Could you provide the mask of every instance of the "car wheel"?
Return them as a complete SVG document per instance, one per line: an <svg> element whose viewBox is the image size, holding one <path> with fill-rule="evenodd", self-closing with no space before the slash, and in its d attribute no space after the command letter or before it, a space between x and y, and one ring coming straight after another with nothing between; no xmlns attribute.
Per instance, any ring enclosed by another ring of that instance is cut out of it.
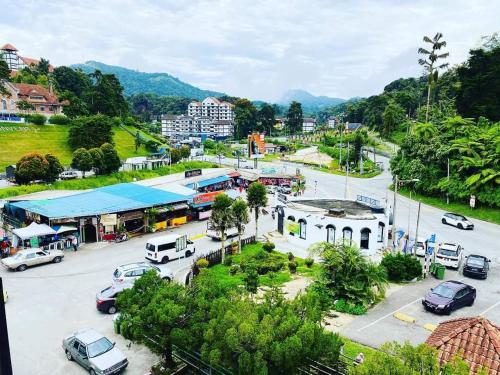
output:
<svg viewBox="0 0 500 375"><path fill-rule="evenodd" d="M53 259L53 263L60 263L62 259L60 259L62 258L58 256Z"/></svg>
<svg viewBox="0 0 500 375"><path fill-rule="evenodd" d="M90 369L89 373L91 374L89 375L96 375L95 371L93 370L95 369Z"/></svg>
<svg viewBox="0 0 500 375"><path fill-rule="evenodd" d="M161 261L162 264L164 264L168 263L169 259L168 257L163 257Z"/></svg>
<svg viewBox="0 0 500 375"><path fill-rule="evenodd" d="M114 314L118 311L117 310L116 306L110 306L108 309L108 314Z"/></svg>
<svg viewBox="0 0 500 375"><path fill-rule="evenodd" d="M452 309L451 305L450 307L449 307L444 311L445 315L451 315Z"/></svg>
<svg viewBox="0 0 500 375"><path fill-rule="evenodd" d="M466 305L468 306L472 306L474 304L475 300L475 298L474 298Z"/></svg>
<svg viewBox="0 0 500 375"><path fill-rule="evenodd" d="M457 226L457 228L462 229L463 229L463 225L459 223Z"/></svg>
<svg viewBox="0 0 500 375"><path fill-rule="evenodd" d="M17 267L17 271L20 271L21 272L26 270L27 268L28 267L24 264L22 264Z"/></svg>
<svg viewBox="0 0 500 375"><path fill-rule="evenodd" d="M191 251L187 250L189 251L186 251L185 256L186 258L191 256L192 255Z"/></svg>
<svg viewBox="0 0 500 375"><path fill-rule="evenodd" d="M170 277L166 276L167 277L163 277L162 279L167 282L170 282L171 281Z"/></svg>
<svg viewBox="0 0 500 375"><path fill-rule="evenodd" d="M447 224L446 220L443 218L442 220L442 224Z"/></svg>
<svg viewBox="0 0 500 375"><path fill-rule="evenodd" d="M65 351L66 355L66 358L70 361L74 360L73 359L72 355L71 354L68 350Z"/></svg>

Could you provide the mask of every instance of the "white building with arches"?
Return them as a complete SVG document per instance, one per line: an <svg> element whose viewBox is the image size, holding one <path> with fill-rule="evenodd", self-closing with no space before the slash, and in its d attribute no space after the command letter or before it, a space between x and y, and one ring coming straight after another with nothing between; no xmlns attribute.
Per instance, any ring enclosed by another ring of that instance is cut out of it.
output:
<svg viewBox="0 0 500 375"><path fill-rule="evenodd" d="M387 241L389 220L385 208L380 206L378 202L361 196L360 200L320 199L310 199L304 198L278 202L276 208L275 222L276 228L290 243L300 247L307 248L313 244L320 242L336 243L346 241L360 248L365 255L373 255L378 250L386 247Z"/></svg>

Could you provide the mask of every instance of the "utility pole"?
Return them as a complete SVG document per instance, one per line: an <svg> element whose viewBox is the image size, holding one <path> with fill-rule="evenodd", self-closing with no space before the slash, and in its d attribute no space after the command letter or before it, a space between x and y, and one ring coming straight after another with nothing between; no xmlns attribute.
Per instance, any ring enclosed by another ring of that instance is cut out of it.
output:
<svg viewBox="0 0 500 375"><path fill-rule="evenodd" d="M7 325L5 309L4 302L4 295L2 279L0 276L0 349L0 375L13 375L11 360L9 343Z"/></svg>
<svg viewBox="0 0 500 375"><path fill-rule="evenodd" d="M342 131L342 127L340 127L340 139L339 156L339 168L341 171L342 159L342 147L343 149L342 138L343 133Z"/></svg>
<svg viewBox="0 0 500 375"><path fill-rule="evenodd" d="M449 196L448 192L449 186L450 170L449 157L447 160L447 179L448 185L447 189L446 198L447 204L449 204Z"/></svg>
<svg viewBox="0 0 500 375"><path fill-rule="evenodd" d="M418 241L419 224L420 218L421 206L421 202L418 203L418 208L417 219L415 235L414 248L413 254L416 256L416 253Z"/></svg>
<svg viewBox="0 0 500 375"><path fill-rule="evenodd" d="M346 170L346 175L345 186L344 199L347 199L348 180L349 168L349 143L348 141L347 148L347 153Z"/></svg>
<svg viewBox="0 0 500 375"><path fill-rule="evenodd" d="M393 216L391 232L392 244L392 251L394 251L396 242L395 243L396 223L396 216L397 190L399 181L398 180L398 175L395 176L394 191L393 203L392 214Z"/></svg>

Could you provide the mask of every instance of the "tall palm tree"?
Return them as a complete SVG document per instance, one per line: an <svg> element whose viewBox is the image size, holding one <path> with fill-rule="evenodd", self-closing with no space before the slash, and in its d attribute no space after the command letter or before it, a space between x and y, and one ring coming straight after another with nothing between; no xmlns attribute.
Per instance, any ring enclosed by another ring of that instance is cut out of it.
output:
<svg viewBox="0 0 500 375"><path fill-rule="evenodd" d="M419 59L418 63L423 66L428 73L428 90L427 97L426 120L428 122L430 99L432 87L438 80L438 70L447 67L448 63L438 65L438 61L446 58L449 56L449 52L439 54L439 51L446 46L446 41L442 40L443 34L438 32L432 39L426 36L422 37L424 42L431 44L431 49L419 48L418 53L426 56L426 59Z"/></svg>
<svg viewBox="0 0 500 375"><path fill-rule="evenodd" d="M267 194L265 186L259 182L253 182L250 186L247 193L247 201L250 208L255 210L255 219L256 223L255 230L255 239L257 242L258 234L258 225L259 213L260 209L266 206L268 202Z"/></svg>
<svg viewBox="0 0 500 375"><path fill-rule="evenodd" d="M222 260L223 264L225 257L225 248L226 230L234 226L234 218L233 213L231 208L232 204L231 198L225 194L221 194L216 197L212 206L212 212L210 220L211 225L213 229L221 233L221 240Z"/></svg>

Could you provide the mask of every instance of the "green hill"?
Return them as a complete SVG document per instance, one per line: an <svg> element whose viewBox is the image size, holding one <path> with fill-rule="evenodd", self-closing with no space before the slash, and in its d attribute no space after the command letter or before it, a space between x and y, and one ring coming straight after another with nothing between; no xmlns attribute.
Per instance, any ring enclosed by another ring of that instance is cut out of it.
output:
<svg viewBox="0 0 500 375"><path fill-rule="evenodd" d="M67 143L67 139L69 130L69 126L57 125L45 125L41 126L29 124L20 124L0 123L0 173L3 172L5 167L11 164L15 164L24 154L31 152L37 152L43 154L49 153L53 154L59 158L62 164L66 166L70 164L72 153ZM114 138L115 146L121 159L136 156L149 154L142 145L136 154L134 137L126 131L118 127L114 129Z"/></svg>
<svg viewBox="0 0 500 375"><path fill-rule="evenodd" d="M94 61L88 61L82 64L74 64L70 66L73 68L78 68L87 73L92 73L96 70L100 70L103 73L113 74L117 77L124 88L125 95L129 95L137 93L154 93L163 96L176 96L197 99L203 99L209 96L220 96L224 95L223 93L201 89L184 82L166 73L147 73L116 66L109 65Z"/></svg>

